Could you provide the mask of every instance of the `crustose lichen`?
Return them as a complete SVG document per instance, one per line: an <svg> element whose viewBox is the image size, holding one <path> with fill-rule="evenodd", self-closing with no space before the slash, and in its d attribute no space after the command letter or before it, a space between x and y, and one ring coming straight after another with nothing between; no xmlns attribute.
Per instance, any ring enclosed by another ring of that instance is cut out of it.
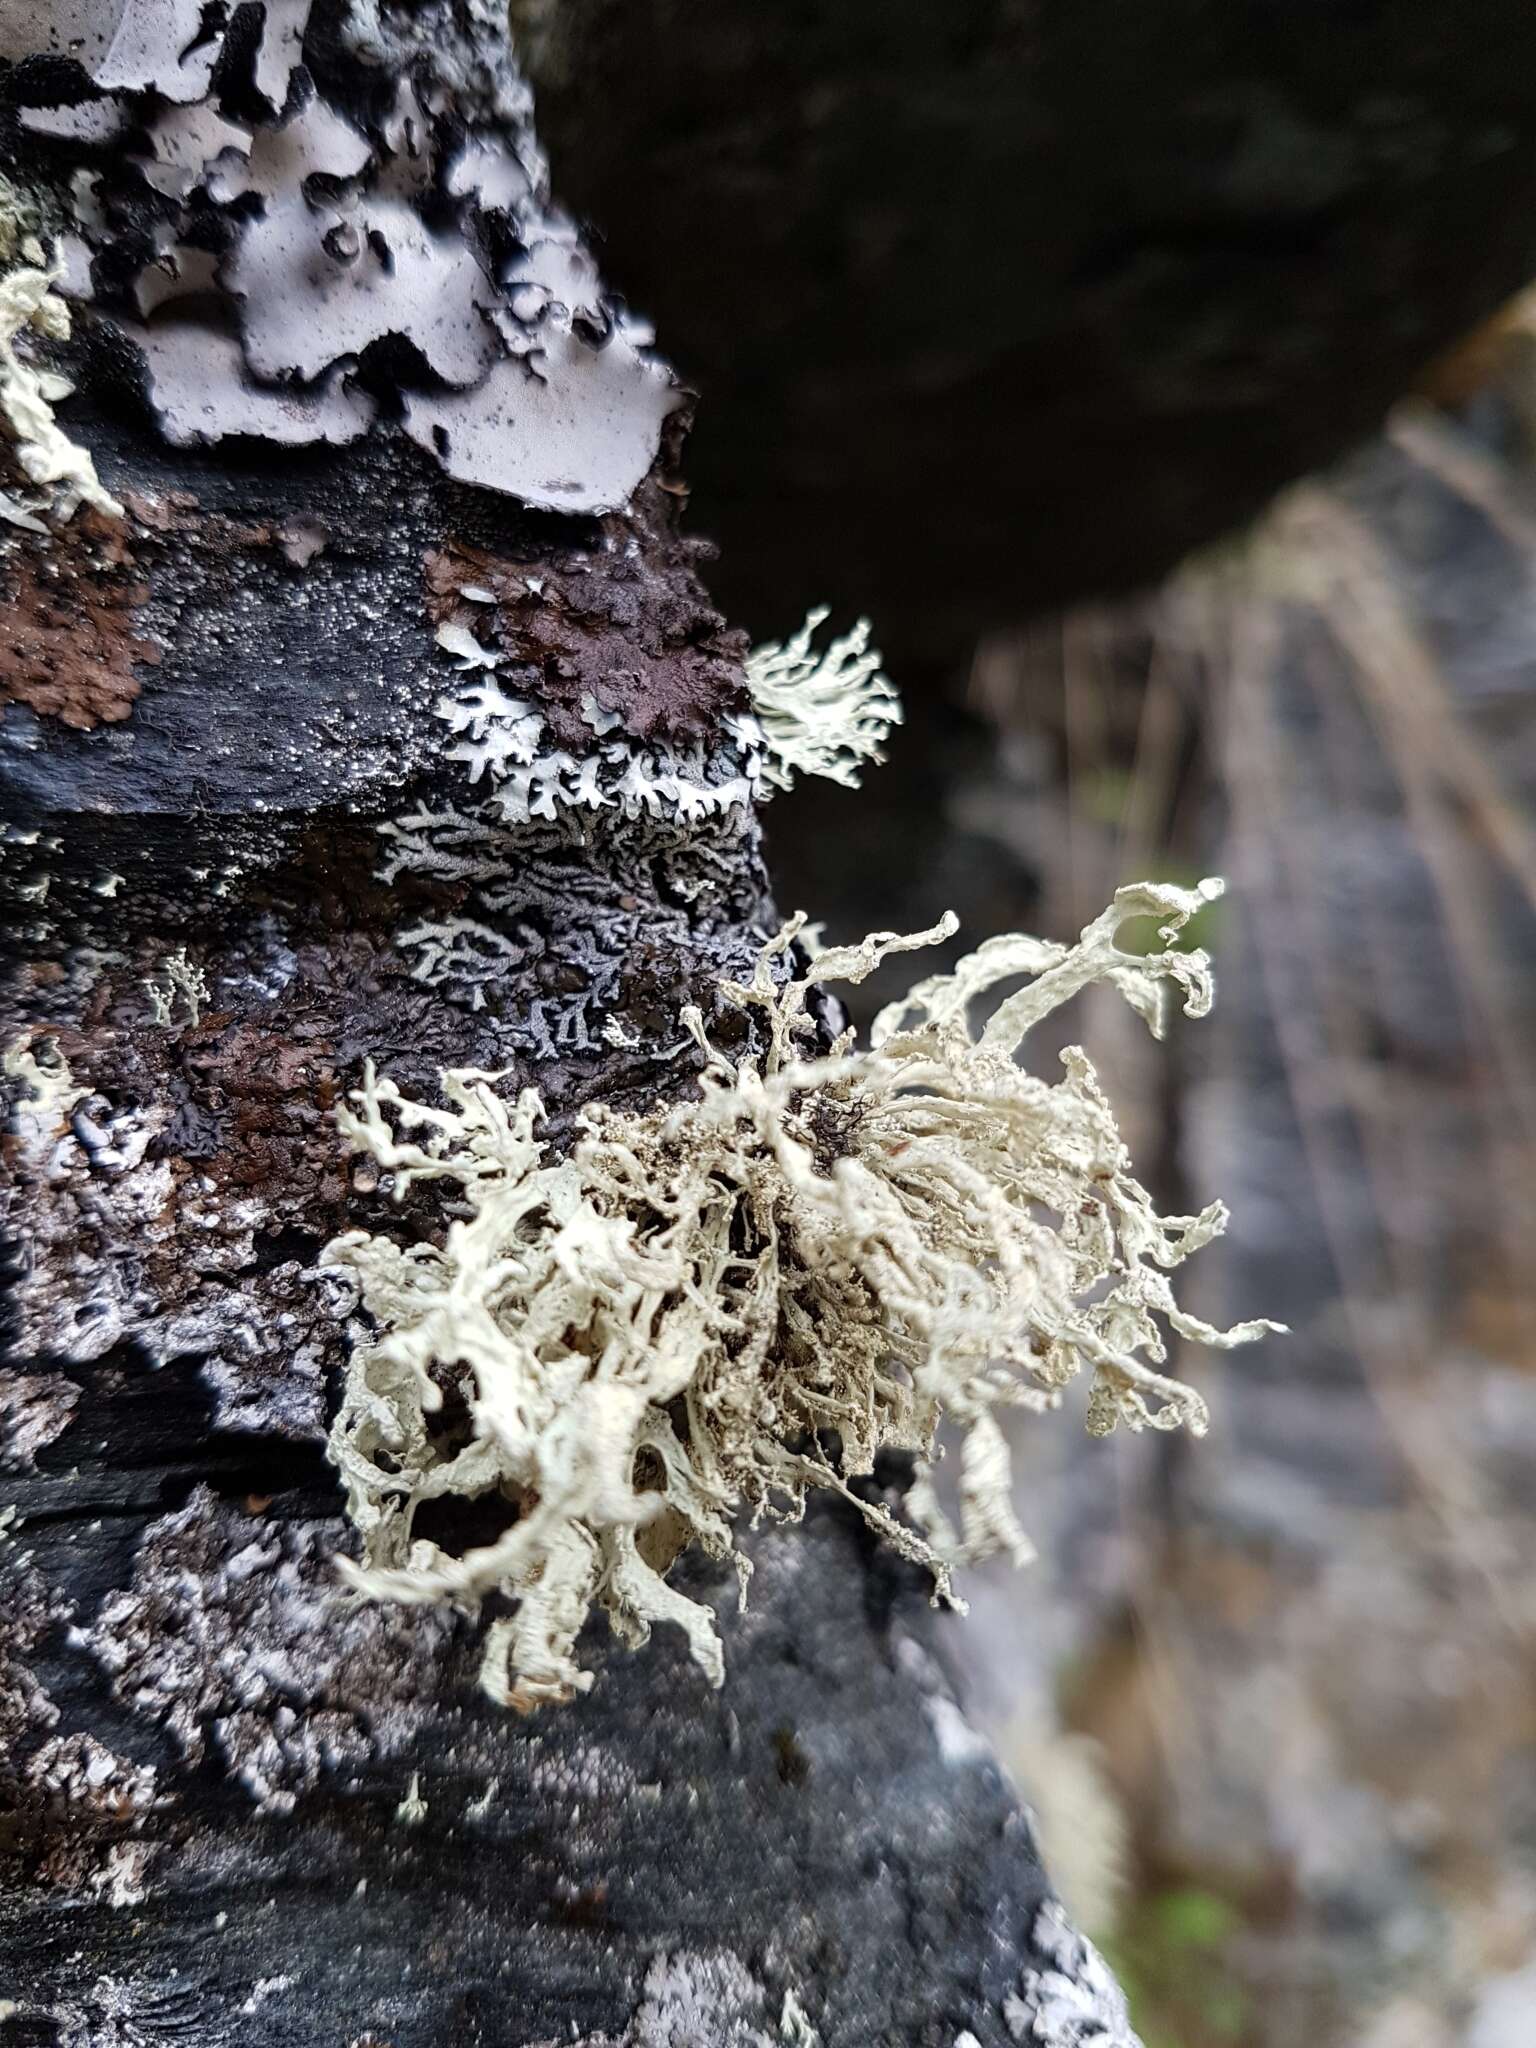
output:
<svg viewBox="0 0 1536 2048"><path fill-rule="evenodd" d="M885 1447L917 1454L911 1527L862 1499L860 1509L900 1551L927 1564L946 1597L953 1566L998 1550L1028 1554L1009 1501L1009 1458L998 1409L1050 1410L1076 1374L1089 1374L1088 1428L1206 1426L1204 1403L1165 1373L1160 1317L1183 1338L1231 1346L1273 1327L1256 1321L1220 1332L1177 1307L1167 1272L1224 1228L1224 1208L1163 1219L1133 1177L1107 1102L1083 1051L1069 1048L1055 1084L1026 1072L1015 1057L1030 1028L1093 980L1112 983L1158 1033L1171 987L1197 1017L1212 1000L1208 959L1172 943L1219 883L1195 890L1136 885L1068 947L1018 936L996 938L879 1014L866 1051L845 1035L818 1057L806 1005L813 983L861 981L884 957L949 936L954 920L912 938L885 934L816 955L809 975L786 974L797 919L764 949L751 983L723 985L727 1002L757 1017L759 1052L731 1059L711 1044L696 1010L683 1020L705 1057L698 1098L636 1116L593 1108L569 1157L547 1156L535 1090L509 1102L475 1069L442 1075L443 1108L409 1099L371 1070L339 1119L345 1136L391 1174L397 1197L420 1181L446 1180L456 1193L441 1245L349 1232L326 1247L325 1266L351 1277L365 1312L331 1446L364 1547L345 1575L366 1596L472 1606L497 1591L517 1605L488 1629L482 1677L492 1696L526 1710L590 1686L573 1652L593 1605L634 1645L660 1620L678 1623L712 1683L724 1674L713 1614L666 1582L665 1569L687 1543L727 1555L739 1513L798 1516L813 1486L846 1492ZM500 1492L515 1518L497 1539L455 1556L412 1530L423 1502ZM930 1478L942 1423L959 1436L959 1530L941 1510ZM1114 943L1122 923L1158 917L1166 950L1132 956ZM972 1034L973 1005L1025 976Z"/></svg>

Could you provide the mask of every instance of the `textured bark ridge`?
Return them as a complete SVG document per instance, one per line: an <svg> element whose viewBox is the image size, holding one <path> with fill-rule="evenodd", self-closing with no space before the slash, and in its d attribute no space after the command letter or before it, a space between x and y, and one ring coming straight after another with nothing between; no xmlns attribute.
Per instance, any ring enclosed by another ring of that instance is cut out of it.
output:
<svg viewBox="0 0 1536 2048"><path fill-rule="evenodd" d="M773 922L755 819L766 759L743 684L744 642L711 607L676 521L680 393L549 200L525 94L489 10L292 4L215 8L57 7L47 50L3 13L6 305L15 307L0 564L11 609L0 682L7 1272L0 1575L0 2039L29 2044L393 2044L933 2044L1130 2040L1116 1992L1052 1909L1024 1819L963 1719L925 1636L924 1587L837 1508L751 1544L757 1571L724 1691L709 1691L668 1629L575 1705L527 1724L476 1690L477 1629L462 1616L339 1604L332 1558L353 1545L323 1445L345 1338L315 1256L341 1228L430 1229L341 1147L330 1113L370 1058L421 1093L452 1063L541 1088L558 1145L584 1102L640 1107L691 1087L697 1058L675 1023L690 1002L728 1045L718 978L745 973ZM695 1559L678 1567L694 1596L734 1604L736 1584ZM439 1542L480 1540L471 1503L433 1527Z"/></svg>

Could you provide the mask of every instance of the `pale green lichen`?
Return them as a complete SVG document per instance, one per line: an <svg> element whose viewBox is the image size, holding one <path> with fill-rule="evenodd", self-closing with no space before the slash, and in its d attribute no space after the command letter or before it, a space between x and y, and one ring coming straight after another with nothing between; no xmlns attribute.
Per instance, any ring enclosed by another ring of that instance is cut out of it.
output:
<svg viewBox="0 0 1536 2048"><path fill-rule="evenodd" d="M417 1826L426 1818L429 1808L427 1800L421 1795L419 1773L413 1771L405 1794L395 1810L395 1818L398 1824L405 1826Z"/></svg>
<svg viewBox="0 0 1536 2048"><path fill-rule="evenodd" d="M884 761L883 744L903 715L893 683L882 673L880 655L869 647L869 622L862 619L824 650L814 649L815 634L829 615L827 606L811 610L800 630L785 643L768 642L753 649L746 660L746 684L763 737L765 779L780 789L788 789L799 774L814 774L856 787L864 764Z"/></svg>
<svg viewBox="0 0 1536 2048"><path fill-rule="evenodd" d="M19 344L27 333L60 342L70 335L70 308L54 289L57 279L36 239L24 238L19 246L23 261L0 278L0 423L11 444L13 459L30 489L24 499L0 489L0 517L32 531L46 531L39 512L67 521L82 503L119 517L123 507L100 485L90 453L64 435L52 408L73 389L68 379L28 361Z"/></svg>
<svg viewBox="0 0 1536 2048"><path fill-rule="evenodd" d="M68 1136L71 1115L89 1091L75 1082L66 1059L52 1040L31 1041L19 1037L9 1046L0 1062L0 1077L11 1086L6 1091L13 1096L9 1127L20 1161L39 1174L46 1174L56 1148Z"/></svg>
<svg viewBox="0 0 1536 2048"><path fill-rule="evenodd" d="M724 1675L713 1615L662 1576L685 1543L727 1555L738 1514L799 1516L812 1487L842 1491L888 1447L917 1454L911 1526L862 1499L859 1508L899 1550L929 1566L944 1597L957 1562L1028 1549L1011 1508L1009 1454L997 1411L1053 1408L1074 1376L1089 1374L1088 1428L1206 1426L1201 1397L1165 1373L1160 1316L1179 1336L1218 1346L1249 1341L1269 1324L1218 1331L1178 1307L1166 1274L1224 1228L1224 1208L1162 1219L1137 1181L1087 1056L1069 1048L1055 1084L1024 1071L1015 1055L1030 1028L1091 981L1109 982L1158 1033L1171 988L1198 1017L1213 994L1206 956L1172 946L1180 928L1219 888L1134 886L1069 947L1017 936L994 939L878 1016L867 1051L846 1035L816 1057L806 1002L815 983L862 981L886 956L947 938L955 924L818 952L808 975L787 972L796 919L764 949L751 984L722 984L724 1000L755 1018L762 1051L732 1059L711 1044L696 1010L682 1020L706 1058L697 1098L637 1116L592 1107L569 1158L551 1157L537 1135L544 1110L535 1090L505 1101L488 1072L445 1072L442 1107L411 1100L372 1070L338 1118L345 1137L392 1175L395 1196L436 1180L451 1190L441 1244L352 1231L329 1243L322 1264L352 1280L362 1314L332 1446L364 1553L342 1567L354 1588L380 1600L474 1604L496 1592L517 1603L488 1630L482 1679L493 1696L525 1710L587 1688L575 1641L594 1604L635 1645L657 1620L678 1623L711 1681ZM456 1556L412 1531L416 1508L437 1497L502 1494L515 1518L497 1540ZM941 1511L931 1479L942 1424L959 1437L959 1531ZM1159 918L1166 949L1134 956L1114 943L1125 920ZM1026 976L972 1034L973 1005Z"/></svg>
<svg viewBox="0 0 1536 2048"><path fill-rule="evenodd" d="M165 976L164 984L154 977L146 978L143 984L150 1001L152 1022L169 1029L173 1021L176 1000L179 994L187 1014L187 1021L195 1025L200 1021L203 1004L209 999L210 989L202 970L190 962L184 946L163 960L161 970Z"/></svg>

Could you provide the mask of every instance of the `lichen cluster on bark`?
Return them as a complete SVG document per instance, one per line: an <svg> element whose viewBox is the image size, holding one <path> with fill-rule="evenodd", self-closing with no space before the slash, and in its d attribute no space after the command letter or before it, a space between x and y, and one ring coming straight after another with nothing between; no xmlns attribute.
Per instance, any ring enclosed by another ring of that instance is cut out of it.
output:
<svg viewBox="0 0 1536 2048"><path fill-rule="evenodd" d="M0 668L0 888L5 934L7 1360L0 1386L7 1468L0 1545L0 2038L61 2043L503 2043L811 2040L1002 2044L1061 1942L1031 1944L1047 1893L1024 1818L955 1709L906 1566L872 1555L851 1512L749 1542L757 1573L731 1688L714 1695L662 1638L624 1681L532 1732L476 1693L477 1634L464 1615L338 1605L333 1557L356 1547L323 1446L348 1343L316 1255L345 1230L430 1230L339 1143L333 1112L371 1059L425 1094L448 1067L539 1087L557 1149L589 1102L638 1113L691 1087L704 1056L671 1029L690 1005L714 1045L746 1051L752 1023L722 998L775 928L753 802L766 758L745 678L746 640L712 608L680 519L686 399L550 199L525 93L492 8L272 0L222 11L121 1L0 23L0 156L70 323L43 321L15 343L116 510L47 501L15 432L0 565L13 632ZM450 1549L478 1541L475 1503L446 1503L433 1532ZM711 1565L686 1563L680 1581L706 1607L735 1595ZM476 687L535 711L459 718ZM504 735L501 777L463 758ZM880 1469L866 1489L891 1514L899 1475Z"/></svg>

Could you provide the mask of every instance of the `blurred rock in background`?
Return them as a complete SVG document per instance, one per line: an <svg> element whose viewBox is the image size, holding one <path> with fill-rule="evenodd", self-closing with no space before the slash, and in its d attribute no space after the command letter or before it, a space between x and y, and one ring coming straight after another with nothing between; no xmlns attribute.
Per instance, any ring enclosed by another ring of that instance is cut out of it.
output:
<svg viewBox="0 0 1536 2048"><path fill-rule="evenodd" d="M1018 1426L1018 1509L1043 1553L1031 1574L971 1574L972 1621L950 1637L972 1664L974 1699L1039 1809L1049 1863L1128 1981L1149 2048L1530 2048L1536 2028L1536 1120L1536 304L1527 298L1440 369L1358 457L1286 494L1255 529L1135 602L1081 609L981 645L967 677L903 676L914 721L860 794L806 787L776 806L771 825L782 902L826 915L833 938L960 911L965 945L1011 925L1067 936L1129 878L1225 872L1232 892L1208 919L1222 986L1216 1015L1155 1047L1114 1001L1084 1005L1069 1022L1102 1067L1134 1155L1165 1207L1229 1199L1232 1231L1192 1267L1185 1294L1203 1314L1282 1316L1294 1334L1232 1357L1174 1361L1206 1384L1217 1418L1210 1439L1095 1443L1062 1427ZM865 1016L895 985L858 990Z"/></svg>

